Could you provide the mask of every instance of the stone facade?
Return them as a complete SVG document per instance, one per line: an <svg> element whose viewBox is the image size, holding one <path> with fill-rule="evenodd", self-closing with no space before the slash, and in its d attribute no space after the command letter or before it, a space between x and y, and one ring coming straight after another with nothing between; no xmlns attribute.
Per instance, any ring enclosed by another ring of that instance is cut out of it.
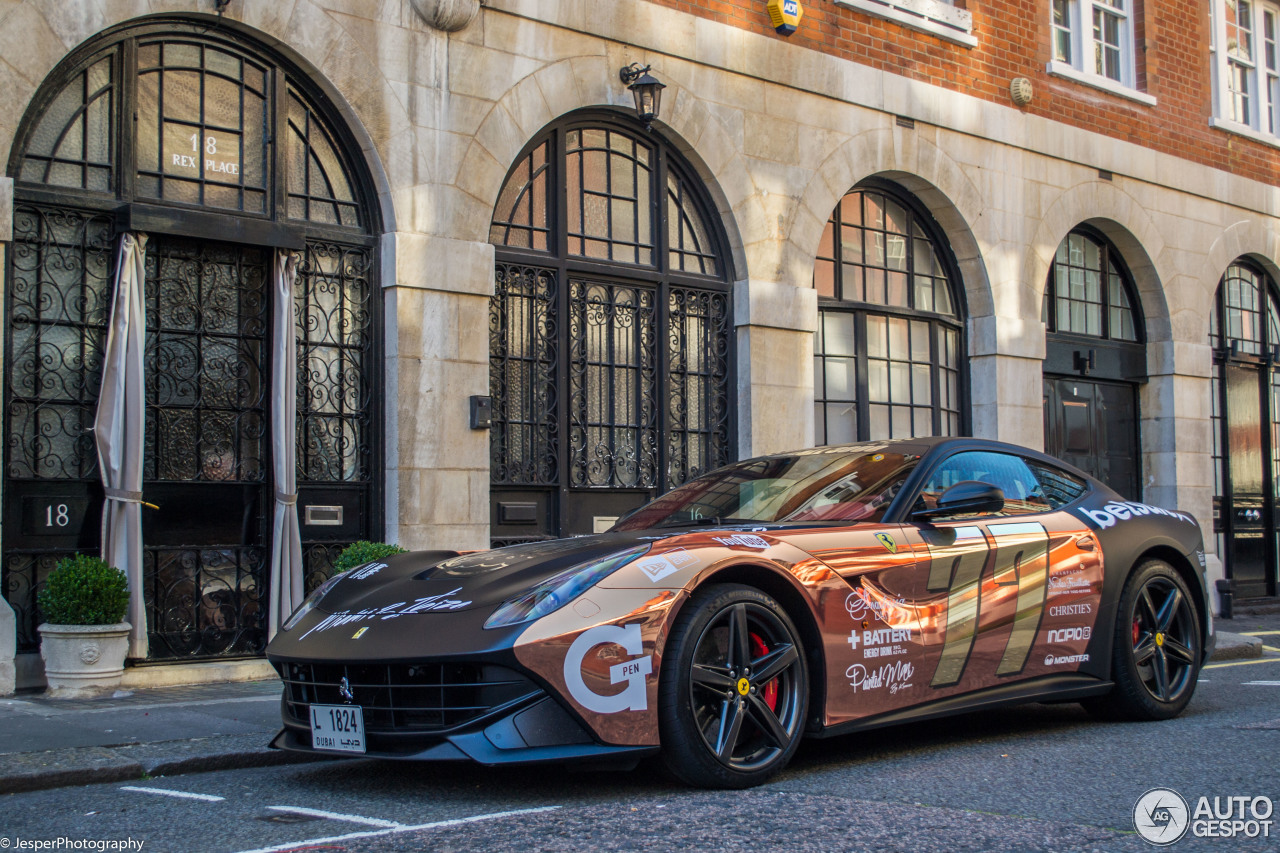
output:
<svg viewBox="0 0 1280 853"><path fill-rule="evenodd" d="M567 0L487 0L472 21L453 33L430 27L419 0L232 0L218 26L238 27L283 46L331 92L362 143L382 204L381 266L385 296L387 539L411 548L484 548L488 542L489 449L487 432L468 428L468 396L488 393L488 298L493 290L494 249L488 242L489 223L505 174L521 150L548 122L582 107L632 108L616 71L631 61L649 65L667 87L656 130L684 151L710 189L732 247L737 358L738 448L743 456L809 445L813 440L813 259L824 225L841 196L864 177L884 176L911 190L942 226L960 267L967 305L972 432L1036 447L1043 443L1041 373L1046 344L1040 305L1055 250L1072 228L1088 222L1110 237L1134 276L1146 321L1149 380L1140 392L1144 498L1210 519L1213 487L1209 413L1209 317L1217 285L1229 263L1245 256L1280 277L1280 190L1275 186L1276 152L1243 137L1195 152L1141 118L1142 134L1116 124L1135 110L1092 90L1072 102L1094 118L1060 121L1067 83L1038 79L1031 109L1013 106L1004 69L984 70L971 88L961 75L897 68L892 57L861 57L804 29L794 41L782 40L747 16L721 15L699 3ZM7 162L17 125L42 80L72 49L104 30L144 16L169 13L211 16L210 0L8 0L0 4L0 143ZM1162 90L1156 126L1187 111L1179 89ZM0 182L0 240L8 234L13 182ZM917 38L927 55L962 49L895 29L893 39ZM986 5L973 11L980 43L997 13Z"/></svg>

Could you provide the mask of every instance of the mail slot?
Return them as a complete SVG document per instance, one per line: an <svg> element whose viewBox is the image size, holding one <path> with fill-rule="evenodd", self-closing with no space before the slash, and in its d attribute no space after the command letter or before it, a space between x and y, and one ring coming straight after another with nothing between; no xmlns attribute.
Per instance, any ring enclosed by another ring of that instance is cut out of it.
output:
<svg viewBox="0 0 1280 853"><path fill-rule="evenodd" d="M307 505L304 509L304 524L310 526L341 526L343 522L343 507L339 505Z"/></svg>
<svg viewBox="0 0 1280 853"><path fill-rule="evenodd" d="M501 524L537 524L537 504L532 502L499 502L499 518Z"/></svg>

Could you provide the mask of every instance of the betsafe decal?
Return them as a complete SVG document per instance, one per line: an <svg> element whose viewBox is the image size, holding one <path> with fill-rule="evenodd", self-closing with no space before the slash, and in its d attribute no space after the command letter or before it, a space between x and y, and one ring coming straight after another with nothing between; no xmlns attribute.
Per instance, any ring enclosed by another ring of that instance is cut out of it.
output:
<svg viewBox="0 0 1280 853"><path fill-rule="evenodd" d="M587 653L597 646L608 643L621 646L628 655L638 656L644 651L640 624L626 626L604 625L587 630L577 637L571 645L565 658L563 672L566 685L573 699L586 709L601 714L611 714L626 710L642 711L647 709L646 677L652 673L652 659L650 655L636 657L610 667L610 681L614 684L626 682L626 689L615 695L602 695L591 690L582 677L582 666Z"/></svg>
<svg viewBox="0 0 1280 853"><path fill-rule="evenodd" d="M1114 526L1117 522L1148 515L1159 515L1174 518L1189 524L1195 524L1194 518L1188 513L1173 511L1137 502L1111 502L1098 509L1081 508L1076 511L1100 530Z"/></svg>

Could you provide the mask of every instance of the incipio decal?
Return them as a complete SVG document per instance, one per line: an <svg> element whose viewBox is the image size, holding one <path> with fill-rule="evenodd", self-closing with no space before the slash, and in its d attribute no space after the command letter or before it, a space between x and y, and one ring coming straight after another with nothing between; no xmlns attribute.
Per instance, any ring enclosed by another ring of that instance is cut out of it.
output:
<svg viewBox="0 0 1280 853"><path fill-rule="evenodd" d="M1110 502L1100 509L1081 508L1077 510L1084 518L1100 529L1106 529L1114 525L1119 521L1127 521L1133 518L1149 515L1159 515L1171 517L1195 525L1194 518L1189 514L1135 502Z"/></svg>
<svg viewBox="0 0 1280 853"><path fill-rule="evenodd" d="M598 626L580 634L571 645L564 662L563 673L567 687L573 699L588 710L602 714L611 714L626 710L642 711L647 709L646 677L652 673L652 658L648 655L623 662L610 667L610 681L614 684L626 682L627 686L620 694L606 696L596 693L587 686L582 676L582 666L587 653L598 645L610 643L620 646L630 655L639 656L643 650L640 624L633 624L624 627L609 625Z"/></svg>
<svg viewBox="0 0 1280 853"><path fill-rule="evenodd" d="M682 549L676 549L661 555L652 557L637 564L639 568L651 581L656 582L674 573L695 563L697 557Z"/></svg>

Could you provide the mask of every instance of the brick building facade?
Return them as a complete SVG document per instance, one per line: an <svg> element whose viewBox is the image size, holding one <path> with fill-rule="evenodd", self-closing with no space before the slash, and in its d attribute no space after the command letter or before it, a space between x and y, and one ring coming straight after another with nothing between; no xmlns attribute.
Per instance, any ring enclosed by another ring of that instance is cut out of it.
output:
<svg viewBox="0 0 1280 853"><path fill-rule="evenodd" d="M1204 524L1211 578L1233 577L1242 597L1276 595L1280 312L1276 308L1280 226L1280 8L1264 3L1067 0L952 5L935 0L810 1L793 36L773 33L764 1L232 0L219 11L214 0L17 0L0 5L0 147L6 154L0 220L6 263L3 585L14 615L19 681L37 681L34 592L58 555L96 548L103 493L90 436L119 234L149 235L146 496L163 507L142 521L150 658L163 662L253 658L265 643L272 556L272 461L293 453L307 582L315 584L342 543L366 536L420 548L471 548L593 530L648 496L720 461L836 440L961 431L1050 449L1144 502L1192 511ZM267 331L271 258L283 252L297 260L294 340ZM297 433L272 435L269 375L289 345L297 347ZM653 127L641 124L618 70L636 61L667 86ZM471 397L492 398L493 427L473 428Z"/></svg>

